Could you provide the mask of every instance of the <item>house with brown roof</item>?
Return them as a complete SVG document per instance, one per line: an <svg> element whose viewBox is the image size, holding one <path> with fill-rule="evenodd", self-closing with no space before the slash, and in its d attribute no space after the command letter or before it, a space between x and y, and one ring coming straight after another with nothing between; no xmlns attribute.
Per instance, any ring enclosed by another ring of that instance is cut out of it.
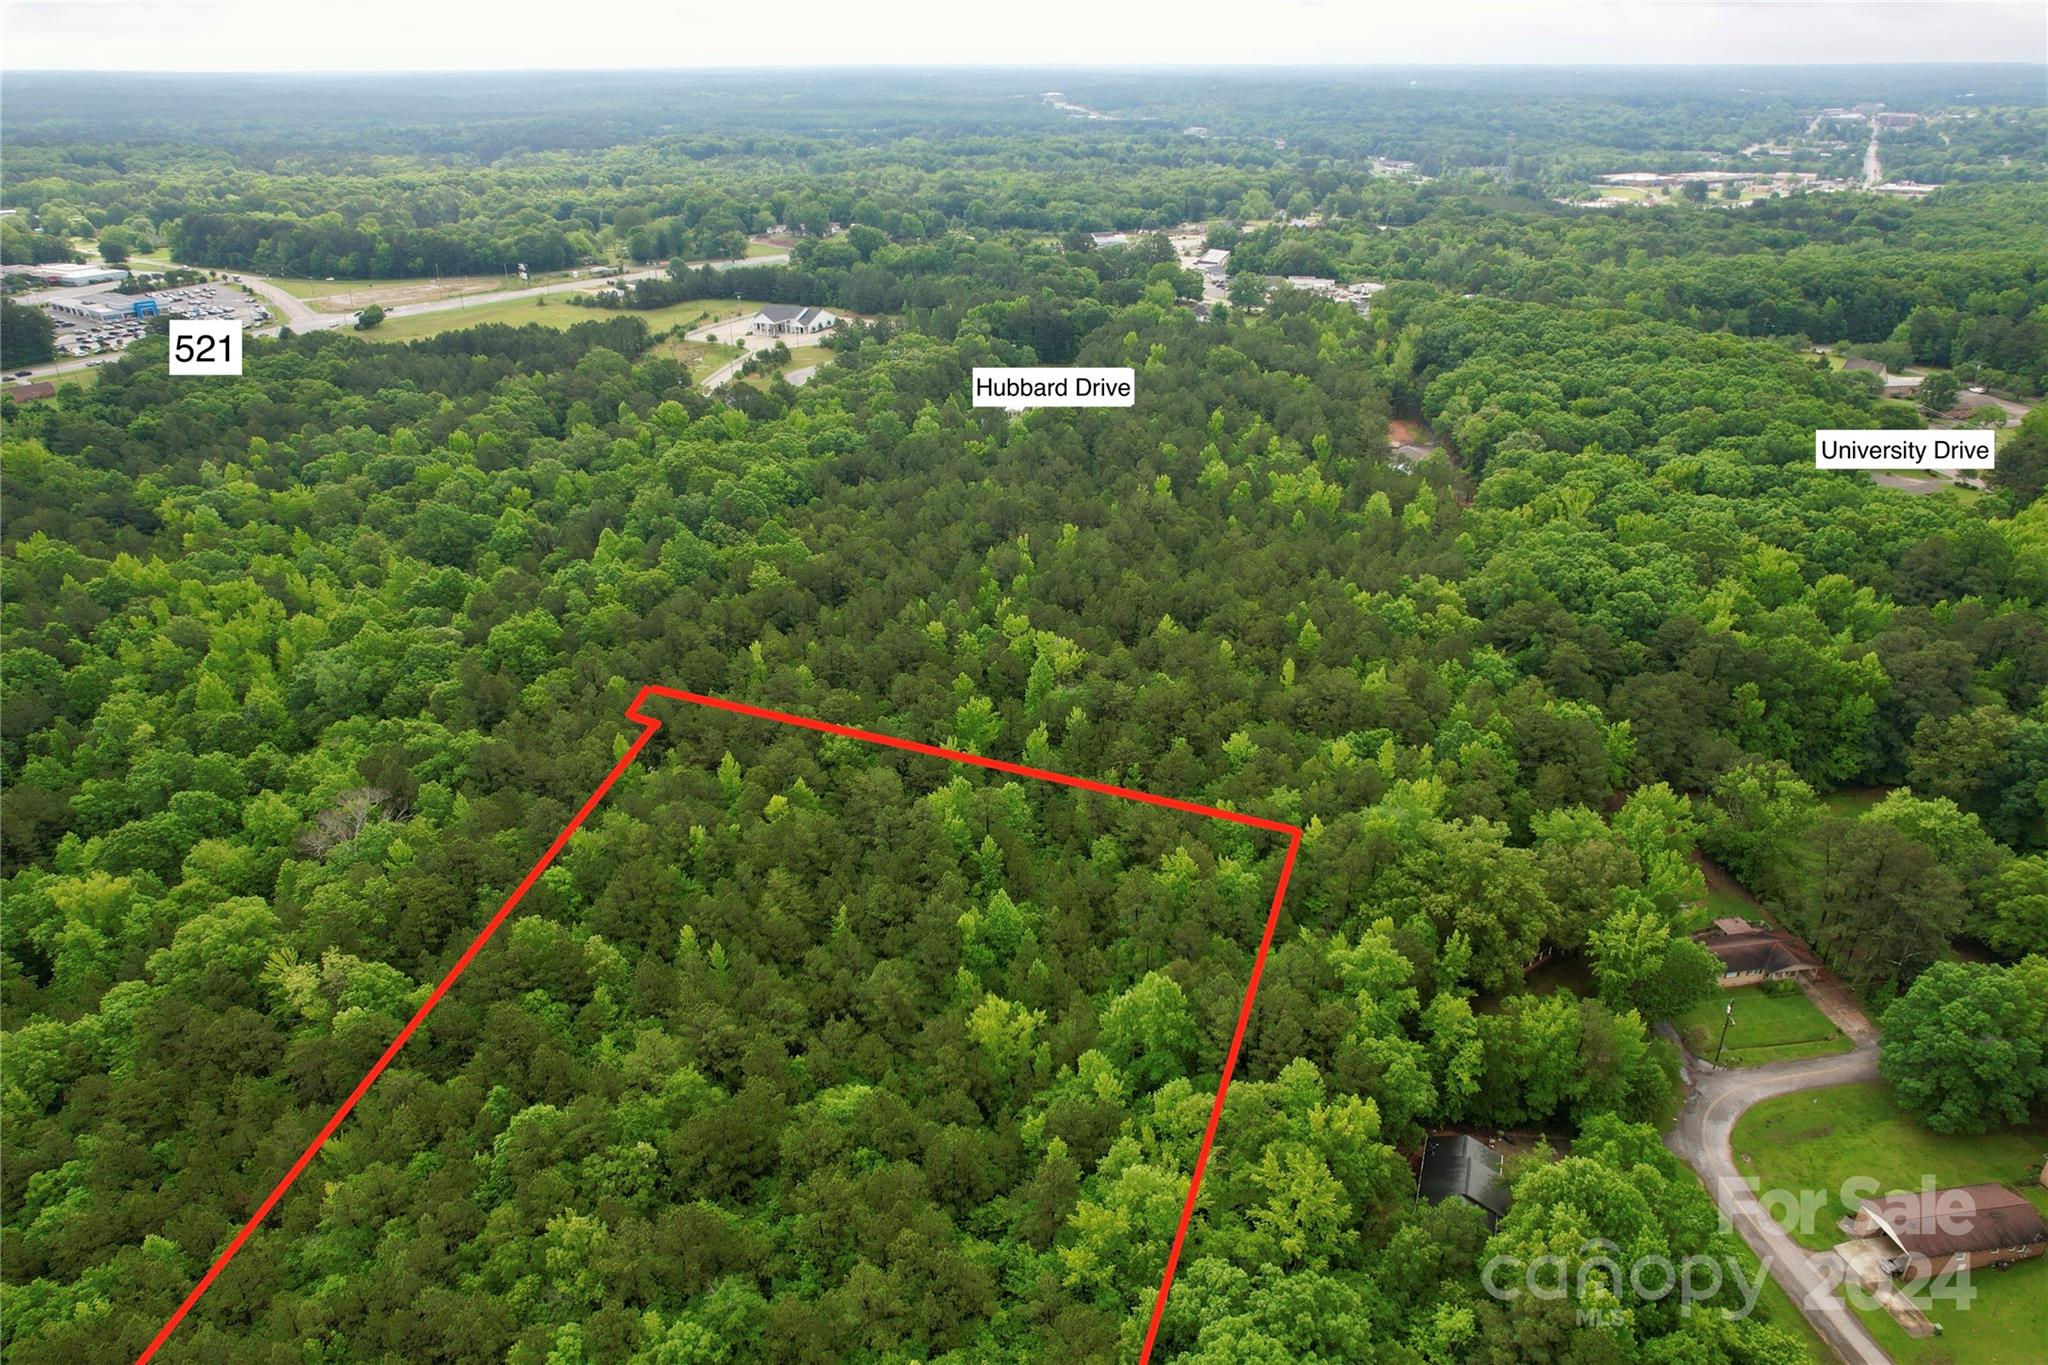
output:
<svg viewBox="0 0 2048 1365"><path fill-rule="evenodd" d="M27 401L53 397L57 389L53 383L45 381L12 386L3 392L19 401Z"/></svg>
<svg viewBox="0 0 2048 1365"><path fill-rule="evenodd" d="M1983 1184L1894 1195L1861 1202L1852 1229L1859 1236L1884 1238L1896 1251L1881 1263L1888 1274L1910 1280L1963 1270L2002 1266L2048 1253L2048 1223L2030 1201L2001 1184Z"/></svg>
<svg viewBox="0 0 2048 1365"><path fill-rule="evenodd" d="M1779 930L1738 918L1718 918L1712 927L1694 934L1693 939L1719 960L1722 966L1721 985L1727 989L1769 980L1805 980L1817 974L1821 964L1804 944Z"/></svg>

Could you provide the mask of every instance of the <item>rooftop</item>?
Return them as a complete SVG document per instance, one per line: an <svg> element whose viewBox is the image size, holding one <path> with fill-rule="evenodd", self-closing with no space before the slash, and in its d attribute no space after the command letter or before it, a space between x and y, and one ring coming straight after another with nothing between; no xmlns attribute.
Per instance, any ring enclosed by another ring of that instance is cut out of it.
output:
<svg viewBox="0 0 2048 1365"><path fill-rule="evenodd" d="M1454 1134L1426 1139L1418 1182L1418 1194L1433 1203L1455 1196L1466 1199L1497 1218L1506 1212L1512 1200L1501 1178L1501 1158L1497 1153L1470 1135Z"/></svg>
<svg viewBox="0 0 2048 1365"><path fill-rule="evenodd" d="M1906 1253L1935 1258L1966 1252L1992 1251L2048 1242L2048 1223L2028 1200L2000 1184L1983 1184L1895 1195L1863 1202L1860 1209L1872 1215Z"/></svg>
<svg viewBox="0 0 2048 1365"><path fill-rule="evenodd" d="M1819 969L1819 961L1803 944L1780 931L1744 920L1730 918L1717 920L1713 928L1694 934L1694 939L1721 962L1726 972L1739 974L1758 973L1774 974L1793 969Z"/></svg>

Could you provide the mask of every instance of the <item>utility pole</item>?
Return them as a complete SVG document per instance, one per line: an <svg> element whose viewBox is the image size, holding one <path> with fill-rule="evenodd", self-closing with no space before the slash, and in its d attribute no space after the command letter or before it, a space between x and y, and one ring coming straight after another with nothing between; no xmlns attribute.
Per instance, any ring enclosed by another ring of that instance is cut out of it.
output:
<svg viewBox="0 0 2048 1365"><path fill-rule="evenodd" d="M1725 1003L1724 1016L1724 1021L1713 1062L1715 1066L1719 1066L1727 1032L1732 1020L1733 1008L1732 1001Z"/></svg>

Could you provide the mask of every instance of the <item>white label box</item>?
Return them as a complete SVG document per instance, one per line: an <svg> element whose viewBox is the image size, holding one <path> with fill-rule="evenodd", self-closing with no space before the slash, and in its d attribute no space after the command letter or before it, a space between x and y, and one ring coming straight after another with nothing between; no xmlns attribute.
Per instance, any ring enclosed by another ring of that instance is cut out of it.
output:
<svg viewBox="0 0 2048 1365"><path fill-rule="evenodd" d="M1993 432L1955 429L1933 430L1874 430L1820 429L1815 432L1815 468L1851 470L1994 469L1995 441Z"/></svg>
<svg viewBox="0 0 2048 1365"><path fill-rule="evenodd" d="M243 350L242 323L236 319L174 319L169 322L170 355L168 372L172 375L241 375L243 371Z"/></svg>
<svg viewBox="0 0 2048 1365"><path fill-rule="evenodd" d="M1136 386L1132 367L974 367L972 374L972 401L974 407L997 407L1015 410L1043 407L1133 407Z"/></svg>

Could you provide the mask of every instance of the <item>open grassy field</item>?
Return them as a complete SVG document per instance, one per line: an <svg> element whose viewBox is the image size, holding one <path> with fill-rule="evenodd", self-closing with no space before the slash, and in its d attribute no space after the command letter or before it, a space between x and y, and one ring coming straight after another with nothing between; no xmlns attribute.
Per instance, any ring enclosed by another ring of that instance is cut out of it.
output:
<svg viewBox="0 0 2048 1365"><path fill-rule="evenodd" d="M1988 1270L1972 1275L1970 1303L1933 1304L1927 1314L1943 1331L1939 1337L1916 1339L1907 1335L1890 1313L1881 1308L1859 1309L1859 1315L1879 1346L1901 1365L2039 1365L2045 1356L2041 1342L2048 1340L2048 1265L2038 1259L2004 1271Z"/></svg>
<svg viewBox="0 0 2048 1365"><path fill-rule="evenodd" d="M1879 1190L1918 1189L1929 1175L1942 1187L1994 1181L2012 1185L2048 1212L2048 1191L2036 1183L2048 1135L2011 1129L1975 1137L1952 1137L1933 1132L1893 1103L1888 1087L1875 1081L1778 1097L1756 1105L1735 1125L1732 1142L1738 1167L1772 1189L1826 1190L1830 1202L1810 1230L1787 1226L1797 1240L1812 1249L1823 1249L1842 1239L1835 1222L1854 1211L1840 1197L1842 1182L1858 1175L1875 1183Z"/></svg>
<svg viewBox="0 0 2048 1365"><path fill-rule="evenodd" d="M1819 1250L1843 1240L1836 1222L1852 1210L1842 1197L1845 1182L1859 1177L1875 1185L1875 1192L1919 1188L1928 1177L1941 1187L1987 1182L2005 1182L2048 1213L2048 1192L2035 1183L2048 1135L2014 1128L1977 1137L1950 1137L1932 1132L1893 1104L1886 1086L1873 1082L1784 1096L1758 1104L1735 1125L1732 1143L1738 1168L1763 1190L1822 1191L1826 1201L1811 1218L1781 1217L1788 1230L1802 1245ZM2040 1343L2048 1340L2048 1260L2036 1259L2003 1271L1978 1271L1969 1282L1977 1297L1967 1305L1935 1299L1925 1306L1943 1335L1911 1340L1881 1308L1863 1314L1865 1323L1895 1359L1913 1365L1963 1365L1964 1361L2014 1365L2042 1360Z"/></svg>
<svg viewBox="0 0 2048 1365"><path fill-rule="evenodd" d="M690 326L759 309L759 302L736 300L691 301L653 310L621 312L580 307L570 304L563 294L484 303L473 306L390 318L362 336L375 341L415 340L492 322L518 326L533 323L564 329L577 323L623 316L639 317L655 334L679 325Z"/></svg>
<svg viewBox="0 0 2048 1365"><path fill-rule="evenodd" d="M346 312L375 303L388 307L523 287L517 276L492 274L371 280L319 280L272 277L270 282L326 312ZM570 280L569 271L534 274L525 285L543 285Z"/></svg>
<svg viewBox="0 0 2048 1365"><path fill-rule="evenodd" d="M1732 1004L1734 1010L1720 1062L1722 1066L1738 1067L1850 1051L1854 1046L1803 993L1767 994L1762 987L1753 986L1724 991L1672 1020L1691 1053L1712 1061L1721 1030L1725 1007Z"/></svg>

